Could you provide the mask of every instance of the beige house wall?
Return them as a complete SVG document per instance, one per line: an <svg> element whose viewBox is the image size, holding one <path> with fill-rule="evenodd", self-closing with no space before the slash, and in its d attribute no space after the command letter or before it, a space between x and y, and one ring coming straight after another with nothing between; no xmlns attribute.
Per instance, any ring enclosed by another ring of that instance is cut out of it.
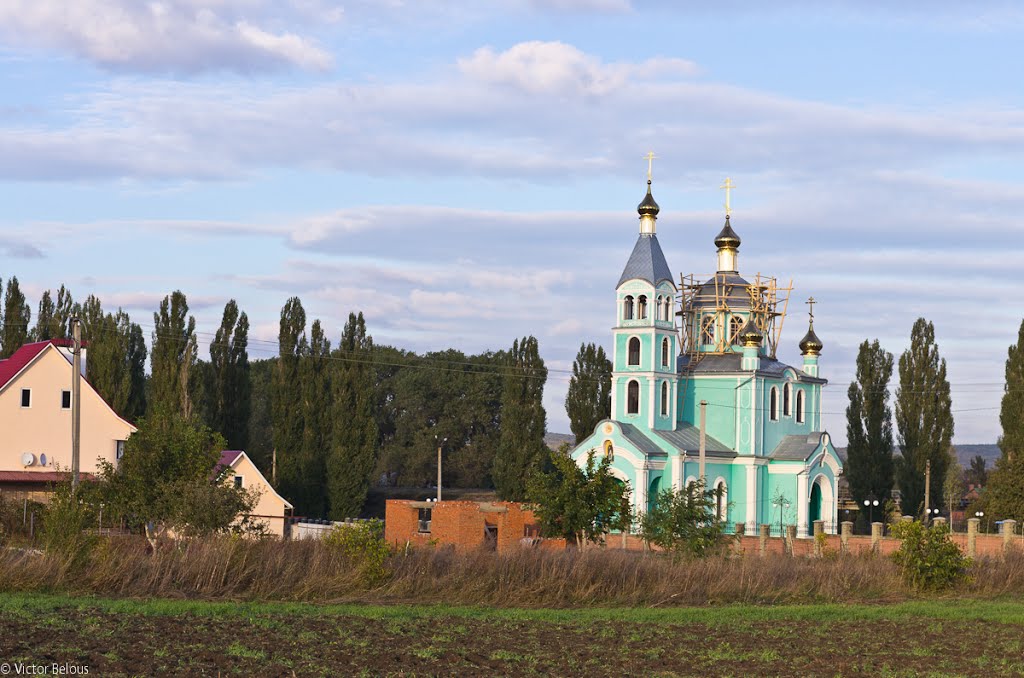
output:
<svg viewBox="0 0 1024 678"><path fill-rule="evenodd" d="M71 390L72 365L55 346L49 345L26 368L0 391L0 470L18 471L29 470L69 470L71 466L71 433L72 409L62 409L62 390ZM116 462L116 442L126 440L135 428L116 414L83 378L81 389L81 448L80 471L95 474L99 459ZM26 408L21 407L21 395L24 388L31 389L31 406ZM34 453L37 462L28 468L21 463L24 452ZM45 467L38 462L41 453L46 455L47 463Z"/></svg>
<svg viewBox="0 0 1024 678"><path fill-rule="evenodd" d="M259 470L244 452L234 463L227 477L227 482L234 482L234 476L242 476L242 488L249 490L255 489L259 494L259 499L250 518L255 522L262 522L270 533L279 537L284 538L286 514L293 507L275 491Z"/></svg>

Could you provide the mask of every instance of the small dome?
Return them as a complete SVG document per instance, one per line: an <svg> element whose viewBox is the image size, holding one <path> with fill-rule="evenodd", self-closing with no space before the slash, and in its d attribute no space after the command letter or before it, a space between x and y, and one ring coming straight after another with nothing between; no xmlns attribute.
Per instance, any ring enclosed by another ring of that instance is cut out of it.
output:
<svg viewBox="0 0 1024 678"><path fill-rule="evenodd" d="M715 245L719 248L738 248L741 243L741 239L731 227L729 214L727 215L724 226L720 232L716 237L714 241Z"/></svg>
<svg viewBox="0 0 1024 678"><path fill-rule="evenodd" d="M637 211L641 217L648 216L657 217L660 209L653 197L651 190L651 180L647 181L648 186L646 195L643 200L638 206Z"/></svg>
<svg viewBox="0 0 1024 678"><path fill-rule="evenodd" d="M747 322L740 330L739 335L739 339L742 345L746 347L756 347L762 344L764 337L760 329L759 330L751 317Z"/></svg>
<svg viewBox="0 0 1024 678"><path fill-rule="evenodd" d="M799 346L802 355L817 355L822 351L823 345L821 341L817 336L814 331L812 322L807 333L800 342Z"/></svg>

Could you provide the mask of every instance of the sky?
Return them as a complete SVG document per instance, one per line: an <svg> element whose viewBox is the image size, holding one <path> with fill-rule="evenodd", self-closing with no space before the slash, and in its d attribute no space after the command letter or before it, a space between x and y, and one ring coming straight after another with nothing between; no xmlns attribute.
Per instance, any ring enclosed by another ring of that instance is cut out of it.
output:
<svg viewBox="0 0 1024 678"><path fill-rule="evenodd" d="M610 345L615 285L637 236L636 205L644 195L648 151L654 151L654 194L660 205L658 237L673 271L708 275L715 269L714 237L723 224L724 177L732 177L732 225L742 238L740 273L773 275L794 284L778 357L799 366L798 342L806 330L806 298L815 296L815 330L823 341L824 423L839 443L845 440L845 408L859 343L874 338L898 357L918 316L933 321L940 353L948 362L958 443L995 442L1007 347L1016 341L1024 310L1024 95L1018 70L1024 59L1024 9L1012 2L705 2L642 0L477 0L473 2L284 0L0 0L0 279L16 274L34 308L42 291L67 284L77 299L96 293L109 311L120 305L150 334L158 301L175 288L186 292L202 342L211 339L226 300L234 298L251 319L251 359L275 355L279 311L289 296L300 296L309 319L321 318L335 344L349 311L363 310L374 341L418 351L457 348L470 353L508 348L516 337L535 334L550 372L545 394L549 431L569 431L563 403L573 359L582 341Z"/></svg>

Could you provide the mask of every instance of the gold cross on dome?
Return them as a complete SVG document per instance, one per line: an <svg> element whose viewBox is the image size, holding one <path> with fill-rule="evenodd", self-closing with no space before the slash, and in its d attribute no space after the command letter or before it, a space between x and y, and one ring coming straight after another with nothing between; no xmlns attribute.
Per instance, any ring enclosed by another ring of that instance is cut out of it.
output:
<svg viewBox="0 0 1024 678"><path fill-rule="evenodd" d="M814 317L813 309L814 305L818 302L812 296L805 302L809 307L809 317L812 322Z"/></svg>
<svg viewBox="0 0 1024 678"><path fill-rule="evenodd" d="M652 181L652 169L653 161L656 157L653 151L649 151L644 157L648 162L648 168L647 175L648 181Z"/></svg>
<svg viewBox="0 0 1024 678"><path fill-rule="evenodd" d="M728 176L720 188L725 190L725 201L724 205L726 214L727 216L731 214L731 208L730 201L731 189L735 187L735 185Z"/></svg>

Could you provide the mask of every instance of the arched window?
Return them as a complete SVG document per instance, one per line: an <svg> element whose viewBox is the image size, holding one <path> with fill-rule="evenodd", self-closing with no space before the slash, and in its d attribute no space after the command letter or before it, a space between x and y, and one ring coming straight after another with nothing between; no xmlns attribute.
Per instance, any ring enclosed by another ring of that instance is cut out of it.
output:
<svg viewBox="0 0 1024 678"><path fill-rule="evenodd" d="M773 421L777 421L779 417L778 406L778 392L777 388L773 386L770 391L770 402L769 406L770 414L770 419Z"/></svg>
<svg viewBox="0 0 1024 678"><path fill-rule="evenodd" d="M661 412L661 416L668 416L668 411L669 391L667 382L662 382L661 391L661 402L660 406Z"/></svg>
<svg viewBox="0 0 1024 678"><path fill-rule="evenodd" d="M666 296L664 300L664 321L670 321L673 319L671 317L672 301L670 296Z"/></svg>
<svg viewBox="0 0 1024 678"><path fill-rule="evenodd" d="M638 297L637 310L637 318L642 320L647 318L647 298L645 295L641 295Z"/></svg>
<svg viewBox="0 0 1024 678"><path fill-rule="evenodd" d="M634 300L631 295L627 295L624 300L624 308L623 315L624 319L629 320L633 319L634 313Z"/></svg>
<svg viewBox="0 0 1024 678"><path fill-rule="evenodd" d="M637 414L639 411L639 383L634 380L628 383L627 390L627 414Z"/></svg>
<svg viewBox="0 0 1024 678"><path fill-rule="evenodd" d="M802 389L798 389L796 393L796 419L797 423L804 423L805 419L805 407L804 392Z"/></svg>
<svg viewBox="0 0 1024 678"><path fill-rule="evenodd" d="M662 306L663 298L660 294L657 298L656 303L654 316L656 320L662 320Z"/></svg>
<svg viewBox="0 0 1024 678"><path fill-rule="evenodd" d="M738 345L740 342L739 337L741 329L744 325L744 321L742 317L737 315L732 315L730 318L730 342L734 345Z"/></svg>
<svg viewBox="0 0 1024 678"><path fill-rule="evenodd" d="M792 389L791 384L786 383L783 390L783 414L786 416L792 416L792 409L791 405L792 401L791 393Z"/></svg>
<svg viewBox="0 0 1024 678"><path fill-rule="evenodd" d="M610 461L614 459L614 448L613 444L611 440L606 440L604 443L604 454Z"/></svg>
<svg viewBox="0 0 1024 678"><path fill-rule="evenodd" d="M702 317L701 324L701 343L707 345L714 345L715 341L715 317L713 314L709 314Z"/></svg>
<svg viewBox="0 0 1024 678"><path fill-rule="evenodd" d="M640 363L640 340L636 337L629 338L628 347L628 364L638 366Z"/></svg>
<svg viewBox="0 0 1024 678"><path fill-rule="evenodd" d="M670 348L669 339L665 337L662 342L662 367L668 367L670 363L669 362L670 353L669 348Z"/></svg>
<svg viewBox="0 0 1024 678"><path fill-rule="evenodd" d="M716 483L714 490L716 505L716 519L723 522L727 517L727 488L724 480L721 480Z"/></svg>

